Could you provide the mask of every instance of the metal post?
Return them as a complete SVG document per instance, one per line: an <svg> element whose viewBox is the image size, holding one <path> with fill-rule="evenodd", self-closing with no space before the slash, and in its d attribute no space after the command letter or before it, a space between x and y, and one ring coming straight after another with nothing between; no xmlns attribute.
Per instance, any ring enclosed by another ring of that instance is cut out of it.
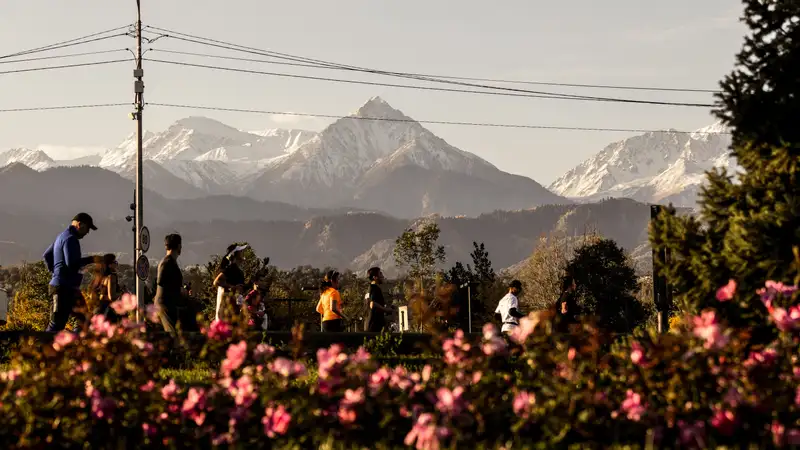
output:
<svg viewBox="0 0 800 450"><path fill-rule="evenodd" d="M472 333L472 325L471 304L471 285L472 284L468 285L468 316L469 314L468 321L468 327L469 333Z"/></svg>
<svg viewBox="0 0 800 450"><path fill-rule="evenodd" d="M137 125L136 183L135 222L136 233L136 258L142 255L141 230L144 224L143 215L143 133L142 114L144 106L143 96L144 90L142 63L142 32L141 9L141 0L136 0L137 12L137 21L135 26L136 48L136 68L134 72L135 118ZM136 316L137 322L141 322L143 318L145 286L144 280L136 277L136 294L138 301L138 308Z"/></svg>

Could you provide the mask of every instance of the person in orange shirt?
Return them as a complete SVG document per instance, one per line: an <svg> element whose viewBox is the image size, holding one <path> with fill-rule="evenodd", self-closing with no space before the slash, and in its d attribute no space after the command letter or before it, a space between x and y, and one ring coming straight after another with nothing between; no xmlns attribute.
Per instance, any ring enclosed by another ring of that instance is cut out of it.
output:
<svg viewBox="0 0 800 450"><path fill-rule="evenodd" d="M339 290L340 273L331 269L325 276L320 286L321 297L315 310L321 315L322 327L323 332L344 332L344 322L346 318L342 312L342 303Z"/></svg>

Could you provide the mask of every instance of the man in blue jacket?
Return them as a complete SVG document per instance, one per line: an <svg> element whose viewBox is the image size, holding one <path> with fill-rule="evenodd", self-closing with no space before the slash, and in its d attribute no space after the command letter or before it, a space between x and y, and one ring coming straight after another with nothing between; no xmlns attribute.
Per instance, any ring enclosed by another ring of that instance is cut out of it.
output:
<svg viewBox="0 0 800 450"><path fill-rule="evenodd" d="M73 219L71 225L57 236L54 242L45 252L43 257L49 270L53 275L49 285L49 291L52 296L53 305L49 322L46 332L57 332L64 329L77 302L82 296L80 289L83 276L80 271L85 266L93 263L94 257L81 257L80 240L88 234L90 230L97 230L92 218L88 213L79 213Z"/></svg>

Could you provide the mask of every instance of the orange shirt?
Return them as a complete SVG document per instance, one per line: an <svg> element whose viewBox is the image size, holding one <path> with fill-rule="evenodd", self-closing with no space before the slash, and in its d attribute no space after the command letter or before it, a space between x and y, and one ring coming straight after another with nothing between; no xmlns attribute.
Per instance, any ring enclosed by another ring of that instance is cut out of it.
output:
<svg viewBox="0 0 800 450"><path fill-rule="evenodd" d="M333 311L334 303L340 311L342 307L340 294L335 288L329 288L322 293L316 308L316 311L322 315L322 322L332 320L341 319L343 318Z"/></svg>

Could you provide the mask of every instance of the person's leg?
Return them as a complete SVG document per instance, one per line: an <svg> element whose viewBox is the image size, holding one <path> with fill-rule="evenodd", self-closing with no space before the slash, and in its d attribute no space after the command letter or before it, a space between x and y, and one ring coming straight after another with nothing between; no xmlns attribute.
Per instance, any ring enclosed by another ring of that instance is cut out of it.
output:
<svg viewBox="0 0 800 450"><path fill-rule="evenodd" d="M64 330L66 326L73 309L75 300L74 291L70 289L63 289L59 287L49 286L49 292L52 297L52 306L49 323L46 329L47 332L58 332Z"/></svg>
<svg viewBox="0 0 800 450"><path fill-rule="evenodd" d="M159 317L161 321L164 331L170 333L174 334L176 332L175 327L177 312L175 307L170 307L160 304L158 309L159 313Z"/></svg>

